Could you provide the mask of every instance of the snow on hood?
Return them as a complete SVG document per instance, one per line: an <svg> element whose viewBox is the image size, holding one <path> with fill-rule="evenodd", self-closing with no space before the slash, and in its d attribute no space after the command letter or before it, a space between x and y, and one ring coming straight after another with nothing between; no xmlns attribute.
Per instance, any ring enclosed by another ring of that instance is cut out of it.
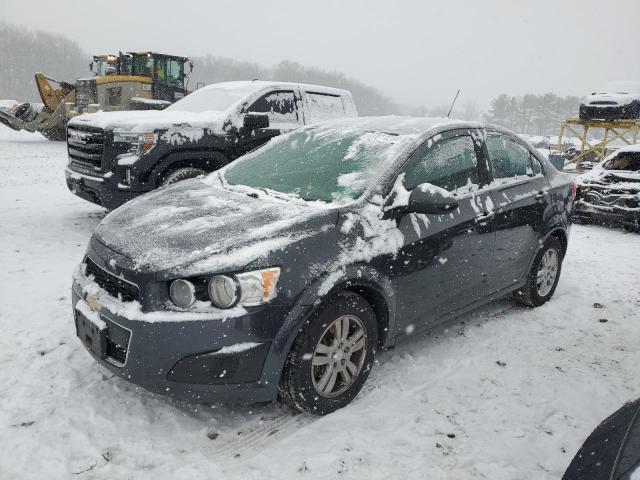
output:
<svg viewBox="0 0 640 480"><path fill-rule="evenodd" d="M282 200L263 194L254 199L241 191L224 188L209 177L187 180L137 198L112 212L96 228L95 237L111 249L133 260L137 268L149 270L170 271L186 275L194 275L242 267L259 258L301 239L316 234L315 230L289 232L292 226L327 212L327 207L299 202Z"/></svg>
<svg viewBox="0 0 640 480"><path fill-rule="evenodd" d="M142 111L100 112L80 115L71 119L69 125L88 126L111 130L116 129L133 132L151 132L158 129L164 129L181 126L187 126L202 129L206 128L222 134L226 123L230 118L229 112L217 111L208 111L197 113L175 110L167 111L148 110Z"/></svg>

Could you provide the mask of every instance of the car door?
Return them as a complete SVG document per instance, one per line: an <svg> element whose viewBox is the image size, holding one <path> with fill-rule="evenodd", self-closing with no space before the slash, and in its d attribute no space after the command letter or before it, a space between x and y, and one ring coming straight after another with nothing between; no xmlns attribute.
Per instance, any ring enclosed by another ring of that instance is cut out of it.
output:
<svg viewBox="0 0 640 480"><path fill-rule="evenodd" d="M410 190L421 184L428 183L445 189L453 194L459 202L458 209L446 214L406 214L397 221L404 238L404 245L397 255L395 267L396 271L398 324L401 329L424 326L437 321L488 294L486 290L493 258L494 242L490 194L481 188L489 182L481 145L474 130L455 130L438 136L426 142L412 155L402 172L405 189Z"/></svg>
<svg viewBox="0 0 640 480"><path fill-rule="evenodd" d="M492 178L491 191L495 205L495 218L496 238L494 282L492 286L496 290L506 289L520 282L527 271L531 259L539 247L542 236L545 214L550 206L549 193L549 185L539 161L519 139L494 131L488 131L485 142Z"/></svg>
<svg viewBox="0 0 640 480"><path fill-rule="evenodd" d="M269 120L269 126L266 128L252 129L251 131L241 131L241 136L243 143L243 151L249 151L262 145L274 137L293 130L303 125L302 111L299 107L299 94L293 90L276 90L265 93L256 100L246 109L246 113L263 114L267 116Z"/></svg>

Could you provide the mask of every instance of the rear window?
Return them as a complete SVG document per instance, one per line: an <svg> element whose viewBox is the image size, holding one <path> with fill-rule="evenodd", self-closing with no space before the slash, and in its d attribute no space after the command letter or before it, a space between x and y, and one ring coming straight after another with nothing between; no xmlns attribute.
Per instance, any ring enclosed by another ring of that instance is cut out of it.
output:
<svg viewBox="0 0 640 480"><path fill-rule="evenodd" d="M305 95L308 111L309 118L307 119L307 123L315 123L317 122L345 117L345 111L341 96L336 95L324 94L307 92Z"/></svg>

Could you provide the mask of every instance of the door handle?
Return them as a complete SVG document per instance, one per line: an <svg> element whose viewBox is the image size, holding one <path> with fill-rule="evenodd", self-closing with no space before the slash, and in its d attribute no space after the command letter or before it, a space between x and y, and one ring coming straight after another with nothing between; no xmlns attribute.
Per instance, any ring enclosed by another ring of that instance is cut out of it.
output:
<svg viewBox="0 0 640 480"><path fill-rule="evenodd" d="M488 212L485 212L481 214L476 215L476 222L484 222L488 220L489 220L495 216L495 213L492 211Z"/></svg>

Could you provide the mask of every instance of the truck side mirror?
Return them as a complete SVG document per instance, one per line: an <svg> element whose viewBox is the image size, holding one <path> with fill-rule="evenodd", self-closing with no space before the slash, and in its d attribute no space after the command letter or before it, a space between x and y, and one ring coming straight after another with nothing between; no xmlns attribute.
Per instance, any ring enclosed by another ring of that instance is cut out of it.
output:
<svg viewBox="0 0 640 480"><path fill-rule="evenodd" d="M244 118L243 124L244 128L250 131L258 129L264 129L269 127L269 119L266 114L254 113L247 113Z"/></svg>
<svg viewBox="0 0 640 480"><path fill-rule="evenodd" d="M93 68L94 62L90 62L89 66L90 72L93 72Z"/></svg>
<svg viewBox="0 0 640 480"><path fill-rule="evenodd" d="M190 75L193 71L193 62L191 61L189 61L189 65L190 69L189 73Z"/></svg>

